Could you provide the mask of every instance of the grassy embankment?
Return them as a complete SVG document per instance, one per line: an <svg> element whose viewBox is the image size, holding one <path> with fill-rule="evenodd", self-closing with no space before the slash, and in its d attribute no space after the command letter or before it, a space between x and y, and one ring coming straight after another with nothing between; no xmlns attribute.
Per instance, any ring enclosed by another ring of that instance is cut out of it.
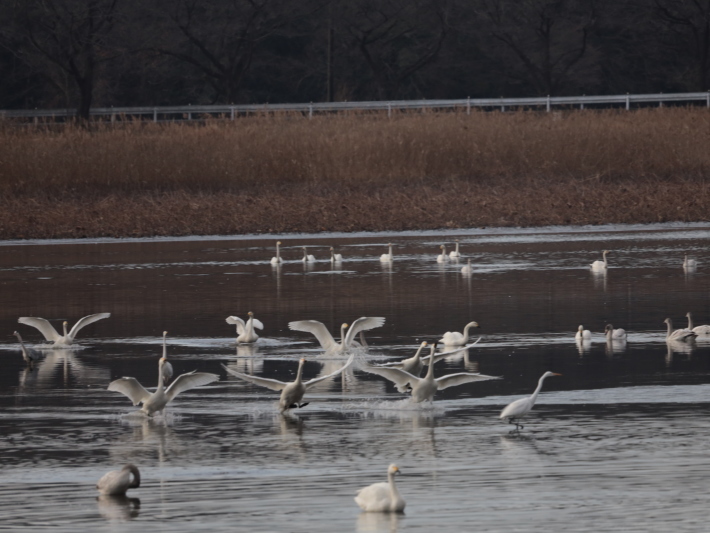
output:
<svg viewBox="0 0 710 533"><path fill-rule="evenodd" d="M390 118L372 115L314 117L256 117L200 124L98 126L92 131L70 127L57 130L19 127L0 123L0 239L49 237L128 236L419 229L456 227L702 221L710 219L710 112L703 108L666 108L634 111L573 111L561 113L497 112L405 114Z"/></svg>

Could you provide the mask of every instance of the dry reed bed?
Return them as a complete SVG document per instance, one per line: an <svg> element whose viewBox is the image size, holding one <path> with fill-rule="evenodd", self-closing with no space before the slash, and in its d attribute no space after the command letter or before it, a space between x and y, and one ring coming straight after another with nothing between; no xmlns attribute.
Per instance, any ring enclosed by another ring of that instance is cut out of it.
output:
<svg viewBox="0 0 710 533"><path fill-rule="evenodd" d="M503 113L498 112L403 114L390 119L375 115L327 116L309 120L299 116L257 117L228 121L209 121L203 124L97 126L92 130L68 127L60 131L17 128L0 122L0 238L215 234L258 232L388 230L505 225L581 224L707 220L710 213L710 112L696 108L666 108L631 112Z"/></svg>

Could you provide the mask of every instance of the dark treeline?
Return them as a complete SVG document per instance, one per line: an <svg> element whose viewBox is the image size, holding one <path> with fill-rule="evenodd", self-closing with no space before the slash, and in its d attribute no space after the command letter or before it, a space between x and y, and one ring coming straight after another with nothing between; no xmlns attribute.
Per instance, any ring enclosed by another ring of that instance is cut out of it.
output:
<svg viewBox="0 0 710 533"><path fill-rule="evenodd" d="M90 107L402 99L640 93L703 91L710 89L710 0L369 0L79 0L0 0L0 109L76 107L85 117Z"/></svg>

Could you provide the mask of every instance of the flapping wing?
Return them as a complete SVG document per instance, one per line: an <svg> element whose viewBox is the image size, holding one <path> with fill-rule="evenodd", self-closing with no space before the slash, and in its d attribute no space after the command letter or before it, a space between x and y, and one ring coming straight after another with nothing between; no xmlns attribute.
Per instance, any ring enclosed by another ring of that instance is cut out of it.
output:
<svg viewBox="0 0 710 533"><path fill-rule="evenodd" d="M144 402L153 394L147 390L133 377L123 377L110 383L107 390L119 392L128 397L134 405Z"/></svg>
<svg viewBox="0 0 710 533"><path fill-rule="evenodd" d="M60 338L60 336L54 327L45 319L37 317L20 317L18 320L19 323L31 326L39 330L46 340L53 342Z"/></svg>
<svg viewBox="0 0 710 533"><path fill-rule="evenodd" d="M364 365L360 368L367 372L379 375L393 382L397 388L399 392L406 392L408 383L415 384L421 379L401 369L369 365Z"/></svg>
<svg viewBox="0 0 710 533"><path fill-rule="evenodd" d="M72 339L75 337L79 330L86 326L95 322L102 319L108 318L112 315L109 313L99 313L86 316L82 318L73 326L68 335Z"/></svg>
<svg viewBox="0 0 710 533"><path fill-rule="evenodd" d="M303 320L299 321L293 321L288 324L290 330L312 333L317 338L323 349L328 350L336 347L337 345L331 334L327 329L323 323L313 320Z"/></svg>
<svg viewBox="0 0 710 533"><path fill-rule="evenodd" d="M349 346L352 342L357 334L362 331L365 331L380 327L385 323L385 317L361 317L354 321L348 330L344 344L345 347Z"/></svg>
<svg viewBox="0 0 710 533"><path fill-rule="evenodd" d="M258 329L263 330L264 326L262 322L260 320L253 318L252 321L254 327Z"/></svg>
<svg viewBox="0 0 710 533"><path fill-rule="evenodd" d="M167 388L165 393L169 400L173 399L182 392L204 385L214 382L219 380L219 376L215 374L202 372L198 373L194 370L193 372L182 374L175 379L171 385Z"/></svg>
<svg viewBox="0 0 710 533"><path fill-rule="evenodd" d="M442 390L451 387L471 382L502 379L500 377L490 376L481 374L471 373L455 373L437 378L436 381L438 386L438 390Z"/></svg>
<svg viewBox="0 0 710 533"><path fill-rule="evenodd" d="M480 341L482 337L479 337L476 341L467 345L460 347L456 349L444 352L434 354L434 363L435 363L444 358L448 356L470 348L475 345ZM421 358L425 365L429 365L429 360L431 356L426 356Z"/></svg>
<svg viewBox="0 0 710 533"><path fill-rule="evenodd" d="M354 354L352 354L344 365L339 369L327 375L315 378L304 383L307 390L314 386L316 384L322 381L335 376L341 373L351 365L354 359Z"/></svg>
<svg viewBox="0 0 710 533"><path fill-rule="evenodd" d="M234 316L230 316L226 319L226 323L236 325L237 332L240 336L241 335L245 333L245 323L243 320L238 317Z"/></svg>
<svg viewBox="0 0 710 533"><path fill-rule="evenodd" d="M288 383L283 382L273 379L263 378L241 373L233 370L222 364L222 367L230 374L238 378L275 391L280 391L284 389Z"/></svg>

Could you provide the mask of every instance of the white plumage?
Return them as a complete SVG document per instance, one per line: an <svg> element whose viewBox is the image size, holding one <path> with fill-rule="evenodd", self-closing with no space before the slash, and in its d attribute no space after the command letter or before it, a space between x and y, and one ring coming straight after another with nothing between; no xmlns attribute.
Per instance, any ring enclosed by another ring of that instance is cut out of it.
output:
<svg viewBox="0 0 710 533"><path fill-rule="evenodd" d="M391 464L388 468L388 482L376 483L360 489L354 499L361 509L368 512L402 512L407 504L400 494L395 483L395 476L401 472L396 464Z"/></svg>
<svg viewBox="0 0 710 533"><path fill-rule="evenodd" d="M45 319L37 317L20 317L17 322L34 327L40 331L47 341L51 341L55 347L63 347L71 345L79 331L84 327L97 321L103 319L110 317L111 313L99 313L86 316L80 319L71 329L67 334L68 322L63 321L63 336L59 334L53 326Z"/></svg>

